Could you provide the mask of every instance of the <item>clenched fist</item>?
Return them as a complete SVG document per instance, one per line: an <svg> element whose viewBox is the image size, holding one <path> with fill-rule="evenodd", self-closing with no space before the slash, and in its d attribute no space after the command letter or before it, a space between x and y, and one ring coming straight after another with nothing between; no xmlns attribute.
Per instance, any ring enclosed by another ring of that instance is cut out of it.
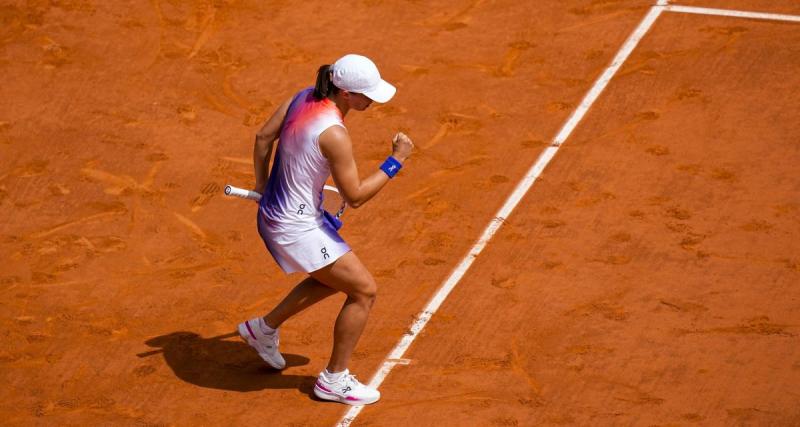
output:
<svg viewBox="0 0 800 427"><path fill-rule="evenodd" d="M399 161L403 162L411 155L414 145L410 138L402 132L398 132L394 137L392 141L393 150L392 155L394 157Z"/></svg>

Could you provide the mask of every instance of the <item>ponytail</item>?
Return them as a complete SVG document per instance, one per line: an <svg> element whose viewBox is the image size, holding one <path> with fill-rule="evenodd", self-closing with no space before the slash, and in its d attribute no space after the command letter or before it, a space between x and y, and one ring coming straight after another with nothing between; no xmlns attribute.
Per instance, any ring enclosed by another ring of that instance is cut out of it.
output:
<svg viewBox="0 0 800 427"><path fill-rule="evenodd" d="M322 65L318 70L313 96L318 100L322 100L338 93L339 89L331 82L331 65Z"/></svg>

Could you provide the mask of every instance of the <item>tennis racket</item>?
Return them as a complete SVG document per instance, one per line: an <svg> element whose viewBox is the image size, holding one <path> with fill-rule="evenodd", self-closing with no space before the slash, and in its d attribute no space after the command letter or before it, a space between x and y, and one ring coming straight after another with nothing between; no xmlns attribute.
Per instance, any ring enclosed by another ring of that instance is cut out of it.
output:
<svg viewBox="0 0 800 427"><path fill-rule="evenodd" d="M226 196L235 197L252 200L258 202L259 202L262 196L260 193L250 190L248 190L229 185L226 185L224 189L224 193Z"/></svg>
<svg viewBox="0 0 800 427"><path fill-rule="evenodd" d="M324 185L322 193L322 201L323 214L326 220L337 230L342 226L342 217L346 208L346 203L336 187L328 185ZM226 185L224 190L225 196L234 197L251 200L259 202L262 196L260 193L254 191L241 188L230 185Z"/></svg>

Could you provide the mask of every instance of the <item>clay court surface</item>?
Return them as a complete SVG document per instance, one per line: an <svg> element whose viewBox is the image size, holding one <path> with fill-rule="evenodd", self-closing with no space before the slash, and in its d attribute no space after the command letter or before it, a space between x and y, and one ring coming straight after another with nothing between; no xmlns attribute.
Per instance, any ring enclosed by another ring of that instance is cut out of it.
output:
<svg viewBox="0 0 800 427"><path fill-rule="evenodd" d="M252 186L252 144L256 130L281 102L313 81L317 67L351 51L371 56L399 91L391 103L346 117L363 177L389 154L389 139L398 129L408 133L419 147L407 166L371 203L347 213L343 235L379 281L379 297L350 369L367 382L450 273L457 266L653 5L651 0L544 0L533 2L349 2L223 1L171 2L11 1L0 4L0 317L0 425L335 425L348 407L314 400L310 391L330 352L332 324L344 297L334 297L289 321L282 329L282 348L290 367L272 372L232 332L238 322L264 313L304 276L283 274L264 249L255 228L255 203L222 197L223 185ZM800 425L800 146L800 23L666 12L658 18L528 192L407 351L408 365L397 365L380 386L383 400L359 413L352 425ZM800 15L800 4L793 0L683 0L672 4Z"/></svg>

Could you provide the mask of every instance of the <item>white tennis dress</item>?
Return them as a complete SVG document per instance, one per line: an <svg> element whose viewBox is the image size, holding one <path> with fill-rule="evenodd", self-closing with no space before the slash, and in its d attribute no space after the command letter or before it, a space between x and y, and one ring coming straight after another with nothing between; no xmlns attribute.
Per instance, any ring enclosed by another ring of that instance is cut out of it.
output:
<svg viewBox="0 0 800 427"><path fill-rule="evenodd" d="M341 114L334 102L328 99L318 100L313 97L313 88L308 88L297 94L291 102L282 126L274 162L264 194L259 205L258 230L267 248L280 267L287 273L299 271L312 272L329 264L351 250L347 244L324 218L322 212L323 187L330 174L329 164L319 148L319 135L332 126L344 126Z"/></svg>

